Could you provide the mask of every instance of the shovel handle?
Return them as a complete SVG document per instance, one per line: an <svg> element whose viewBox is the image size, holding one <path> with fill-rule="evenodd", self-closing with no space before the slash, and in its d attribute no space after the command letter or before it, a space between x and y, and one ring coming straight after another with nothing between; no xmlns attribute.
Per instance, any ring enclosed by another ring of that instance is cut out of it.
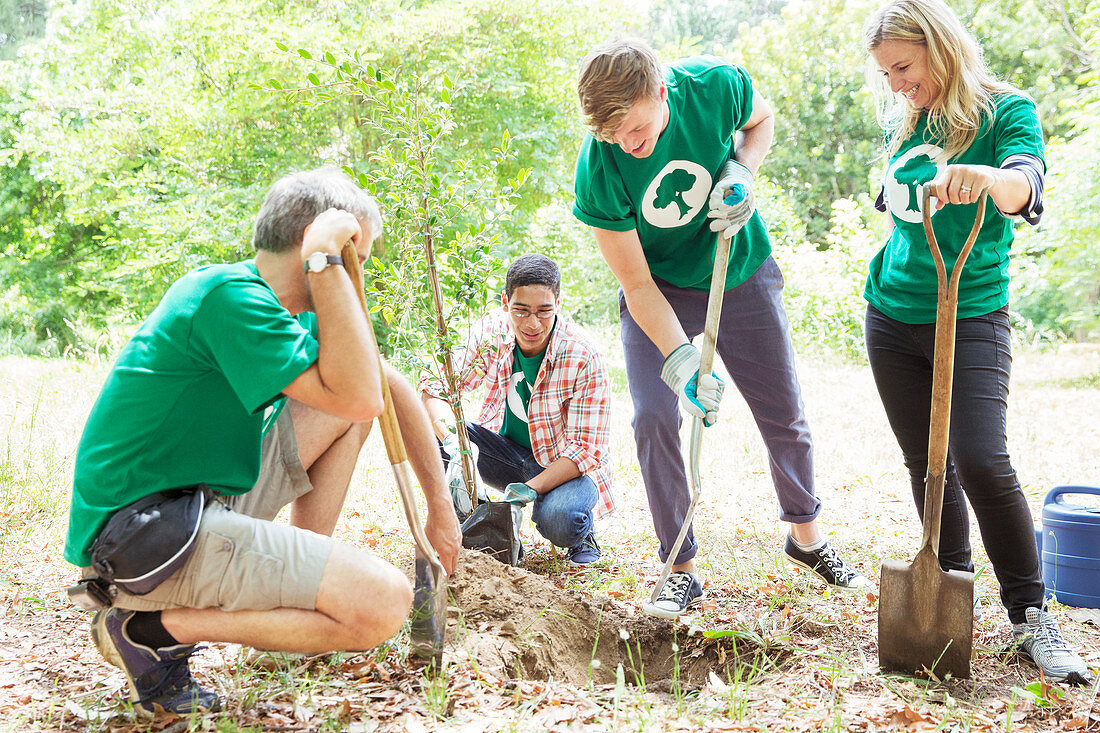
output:
<svg viewBox="0 0 1100 733"><path fill-rule="evenodd" d="M926 476L922 547L930 544L934 553L938 553L949 436L955 338L959 284L965 263L972 250L983 221L989 190L983 190L978 201L974 224L948 275L931 221L931 186L925 183L922 187L922 205L924 229L937 274L937 304L935 330L935 340L928 447L928 463Z"/></svg>
<svg viewBox="0 0 1100 733"><path fill-rule="evenodd" d="M714 263L701 351L699 374L710 374L713 369L718 328L720 319L731 243L731 238L721 234L717 237ZM692 493L692 498L676 539L671 549L650 597L650 604L655 603L671 571L692 521L702 490L699 468L703 422L703 418L693 417L689 445L688 478Z"/></svg>
<svg viewBox="0 0 1100 733"><path fill-rule="evenodd" d="M436 578L445 577L445 571L435 551L428 540L419 520L415 499L412 493L410 470L404 443L388 383L384 375L381 356L379 351L379 372L384 401L384 409L378 419L387 453L394 472L398 490L418 554L428 561ZM369 334L377 352L377 342L364 293L362 270L356 248L349 242L344 245L341 253L345 268L352 282L367 322Z"/></svg>

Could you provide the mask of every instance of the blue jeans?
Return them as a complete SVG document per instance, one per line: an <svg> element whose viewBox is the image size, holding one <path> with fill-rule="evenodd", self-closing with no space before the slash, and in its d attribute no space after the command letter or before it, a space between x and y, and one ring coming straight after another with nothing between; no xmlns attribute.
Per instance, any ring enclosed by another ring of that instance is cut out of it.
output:
<svg viewBox="0 0 1100 733"><path fill-rule="evenodd" d="M724 293L716 349L736 387L749 406L767 450L772 477L783 521L801 524L813 520L822 508L815 495L812 442L803 407L787 318L782 302L783 276L770 256L748 280ZM691 503L679 433L682 419L676 396L659 377L664 357L631 316L620 290L620 315L628 384L634 408L633 425L638 457L659 545L659 559L666 560ZM690 339L704 331L709 292L680 288L655 278L656 283ZM697 543L690 529L675 562L684 563L697 555Z"/></svg>
<svg viewBox="0 0 1100 733"><path fill-rule="evenodd" d="M598 498L598 490L593 479L586 475L580 475L539 496L532 504L532 518L537 529L542 536L558 547L570 548L582 541L593 529L592 511ZM499 434L472 422L467 422L467 431L471 441L478 446L479 454L477 467L482 479L490 486L502 490L510 483L525 482L545 470L535 459L531 450ZM444 453L444 462L450 458Z"/></svg>
<svg viewBox="0 0 1100 733"><path fill-rule="evenodd" d="M1026 607L1043 607L1044 588L1034 535L1032 515L1007 451L1007 410L1011 364L1010 326L1006 307L988 314L957 320L948 452L938 558L943 569L973 570L966 500L974 511L989 559L999 583L1001 598L1013 623L1024 622ZM927 464L935 324L906 324L890 318L869 304L866 314L865 336L870 365L887 417L903 454L918 514L923 516Z"/></svg>

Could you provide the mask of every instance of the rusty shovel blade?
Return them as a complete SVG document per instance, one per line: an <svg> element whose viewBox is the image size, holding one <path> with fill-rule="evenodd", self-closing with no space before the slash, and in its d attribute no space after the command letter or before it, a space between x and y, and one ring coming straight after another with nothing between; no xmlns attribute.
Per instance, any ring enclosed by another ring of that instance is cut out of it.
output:
<svg viewBox="0 0 1100 733"><path fill-rule="evenodd" d="M931 546L925 545L910 565L894 560L885 560L881 568L878 635L880 665L883 670L911 674L935 675L941 679L948 674L956 678L969 678L973 627L973 573L958 571L943 571Z"/></svg>

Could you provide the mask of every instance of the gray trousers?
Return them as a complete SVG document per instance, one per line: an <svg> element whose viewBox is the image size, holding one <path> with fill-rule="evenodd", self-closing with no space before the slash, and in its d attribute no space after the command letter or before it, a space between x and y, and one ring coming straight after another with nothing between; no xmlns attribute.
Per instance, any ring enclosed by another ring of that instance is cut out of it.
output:
<svg viewBox="0 0 1100 733"><path fill-rule="evenodd" d="M795 368L788 320L781 300L783 278L776 262L770 256L746 282L725 292L716 349L736 387L749 406L765 444L783 521L802 524L813 520L820 511L820 502L814 495L812 444ZM629 388L634 408L633 426L640 467L658 540L660 560L666 561L691 501L679 433L682 420L676 395L658 377L664 357L628 312L621 290L619 296L621 328ZM654 278L690 339L704 330L708 293L676 287ZM690 529L675 562L683 564L698 553L693 533Z"/></svg>

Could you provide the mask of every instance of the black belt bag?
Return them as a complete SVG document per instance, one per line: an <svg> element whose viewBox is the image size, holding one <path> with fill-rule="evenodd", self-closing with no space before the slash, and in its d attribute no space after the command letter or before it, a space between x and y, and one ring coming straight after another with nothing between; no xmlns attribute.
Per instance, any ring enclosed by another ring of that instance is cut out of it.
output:
<svg viewBox="0 0 1100 733"><path fill-rule="evenodd" d="M110 518L91 548L92 567L101 578L134 595L143 595L152 591L185 563L194 549L203 510L213 494L204 483L195 486L156 492L120 509Z"/></svg>

